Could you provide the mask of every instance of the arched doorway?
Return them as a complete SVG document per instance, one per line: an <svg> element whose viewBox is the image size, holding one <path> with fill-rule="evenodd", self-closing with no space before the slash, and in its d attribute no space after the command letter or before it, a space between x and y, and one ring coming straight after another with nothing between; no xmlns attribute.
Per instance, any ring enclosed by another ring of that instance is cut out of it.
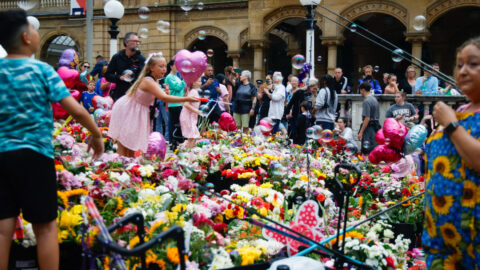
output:
<svg viewBox="0 0 480 270"><path fill-rule="evenodd" d="M290 74L298 75L299 71L292 68L292 57L297 54L306 55L306 32L308 27L305 18L290 18L282 21L267 33L268 43L268 48L266 51L266 72L281 71L285 79ZM322 34L321 29L317 26L315 26L315 59L326 59L326 49L324 45L322 47L320 38ZM327 62L324 60L315 62L315 75L318 77L326 72L327 66L326 67Z"/></svg>
<svg viewBox="0 0 480 270"><path fill-rule="evenodd" d="M424 61L431 64L431 63L438 62L442 71L447 74L453 74L453 69L455 64L456 50L463 42L469 39L480 35L480 29L475 22L480 22L480 7L462 7L460 8L453 9L442 15L431 24L429 28L431 35L429 41L425 43L422 57Z"/></svg>
<svg viewBox="0 0 480 270"><path fill-rule="evenodd" d="M383 73L393 73L400 77L404 76L404 72L409 63L405 60L399 63L392 61L392 54L387 50L380 47L355 33L345 29L344 32L345 40L343 46L338 47L337 65L343 68L345 74L356 81L363 76L361 68L366 65L378 66L380 70L372 75L381 82ZM411 52L411 44L405 41L404 33L407 29L403 23L393 16L381 13L367 13L355 19L354 23L367 29L399 47L406 52ZM364 33L362 30L357 31ZM353 88L356 89L356 84Z"/></svg>
<svg viewBox="0 0 480 270"><path fill-rule="evenodd" d="M70 36L66 35L57 35L52 37L48 40L44 44L41 51L40 59L45 62L56 68L58 64L59 59L63 51L70 48L78 52L78 48L74 40Z"/></svg>
<svg viewBox="0 0 480 270"><path fill-rule="evenodd" d="M208 63L212 65L214 69L214 74L223 73L226 66L232 65L232 59L227 56L228 47L222 40L214 36L207 36L204 40L197 39L190 45L189 50L192 51L198 51L196 50L202 51L207 55L208 59ZM213 54L209 54L209 50L213 50Z"/></svg>

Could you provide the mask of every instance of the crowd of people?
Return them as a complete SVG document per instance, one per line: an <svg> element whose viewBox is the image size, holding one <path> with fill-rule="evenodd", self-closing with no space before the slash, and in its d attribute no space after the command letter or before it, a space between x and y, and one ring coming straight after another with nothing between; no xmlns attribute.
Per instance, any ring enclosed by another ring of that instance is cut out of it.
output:
<svg viewBox="0 0 480 270"><path fill-rule="evenodd" d="M40 38L38 33L28 21L26 11L2 11L0 15L0 24L10 26L1 28L0 43L8 53L8 57L0 59L0 100L2 104L0 115L0 166L2 173L0 184L0 201L3 207L0 211L0 269L6 269L17 215L22 212L23 218L31 223L36 237L40 269L58 269L59 248L56 219L57 211L56 177L52 139L53 123L51 103L59 102L64 109L91 132L87 147L94 149L94 160L104 153L102 134L90 115L89 94L111 95L116 102L113 108L109 135L118 140L118 154L131 157L136 149L146 149L146 139L151 128L150 124L155 116L151 109L156 99L168 103L168 120L162 123L175 126L179 123L181 132L191 145L199 135L195 124L200 113L198 97L203 96L213 99L211 121L216 121L222 111L233 113L238 128L246 132L261 119L268 117L272 122L275 130L280 130L299 143L305 142L305 129L311 125L319 125L324 129L332 129L347 141L355 140L346 118L337 118L338 94L352 93L351 81L344 76L338 67L333 77L326 75L319 80L313 79L301 82L295 77L290 75L286 87L280 71L267 75L265 80L251 84L251 71L226 67L223 74L214 77L212 66L208 67L203 76L187 87L172 65L159 53L150 54L145 60L138 49L139 39L135 33L127 33L124 41L125 49L116 54L108 65L100 56L92 73L88 74L90 65L86 62L80 66L81 79L86 81L87 90L83 102L84 109L72 96L54 69L47 64L29 57L39 50ZM480 159L476 156L480 150L480 131L478 127L480 112L480 37L466 42L457 50L455 78L460 88L470 101L456 111L443 102L438 102L433 108L433 117L441 127L434 130L425 145L426 170L425 219L422 241L426 255L428 269L443 269L450 265L463 269L478 269L480 265L479 203L478 196L480 184ZM358 138L371 145L362 144L362 150L367 151L372 148L375 141L372 137L379 128L379 105L374 95L384 93L395 94L395 102L386 115L408 124L417 122L419 117L416 109L404 100L407 93L426 94L437 94L439 85L450 86L429 72L417 78L413 67L406 68L406 78L397 85L395 76L386 73L381 84L372 77L372 66L366 66L358 88L364 99L362 115L363 119ZM432 116L428 115L421 122L432 121ZM156 109L167 109L160 102Z"/></svg>

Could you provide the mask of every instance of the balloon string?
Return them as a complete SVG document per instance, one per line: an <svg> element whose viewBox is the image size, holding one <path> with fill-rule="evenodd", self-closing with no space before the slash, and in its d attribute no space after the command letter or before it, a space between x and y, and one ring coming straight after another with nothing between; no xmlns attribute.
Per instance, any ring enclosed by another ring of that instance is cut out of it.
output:
<svg viewBox="0 0 480 270"><path fill-rule="evenodd" d="M69 116L65 121L62 126L61 126L52 134L55 136L59 135L62 130L73 118L70 114Z"/></svg>

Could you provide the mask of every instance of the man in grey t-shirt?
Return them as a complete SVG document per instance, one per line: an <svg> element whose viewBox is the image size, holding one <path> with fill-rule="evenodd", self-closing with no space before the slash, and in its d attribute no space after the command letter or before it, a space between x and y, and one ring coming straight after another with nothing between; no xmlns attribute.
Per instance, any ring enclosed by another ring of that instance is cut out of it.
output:
<svg viewBox="0 0 480 270"><path fill-rule="evenodd" d="M413 104L406 102L405 101L406 97L406 93L402 92L400 92L395 94L395 100L396 104L392 105L387 111L386 114L386 118L394 118L398 121L406 123L411 123L412 126L414 121L418 120L418 115Z"/></svg>
<svg viewBox="0 0 480 270"><path fill-rule="evenodd" d="M364 98L362 115L363 121L358 135L358 139L362 142L361 150L363 154L368 155L373 149L377 144L375 138L376 133L381 127L379 123L379 106L378 102L375 97L371 96L370 92L371 86L368 82L364 82L359 85L360 92Z"/></svg>

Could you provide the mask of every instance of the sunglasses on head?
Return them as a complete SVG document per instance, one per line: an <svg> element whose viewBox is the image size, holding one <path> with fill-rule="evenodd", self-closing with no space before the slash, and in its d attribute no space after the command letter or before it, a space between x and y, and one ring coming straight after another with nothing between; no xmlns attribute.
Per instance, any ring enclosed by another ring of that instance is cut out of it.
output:
<svg viewBox="0 0 480 270"><path fill-rule="evenodd" d="M90 68L90 66L84 65L85 68Z"/></svg>

